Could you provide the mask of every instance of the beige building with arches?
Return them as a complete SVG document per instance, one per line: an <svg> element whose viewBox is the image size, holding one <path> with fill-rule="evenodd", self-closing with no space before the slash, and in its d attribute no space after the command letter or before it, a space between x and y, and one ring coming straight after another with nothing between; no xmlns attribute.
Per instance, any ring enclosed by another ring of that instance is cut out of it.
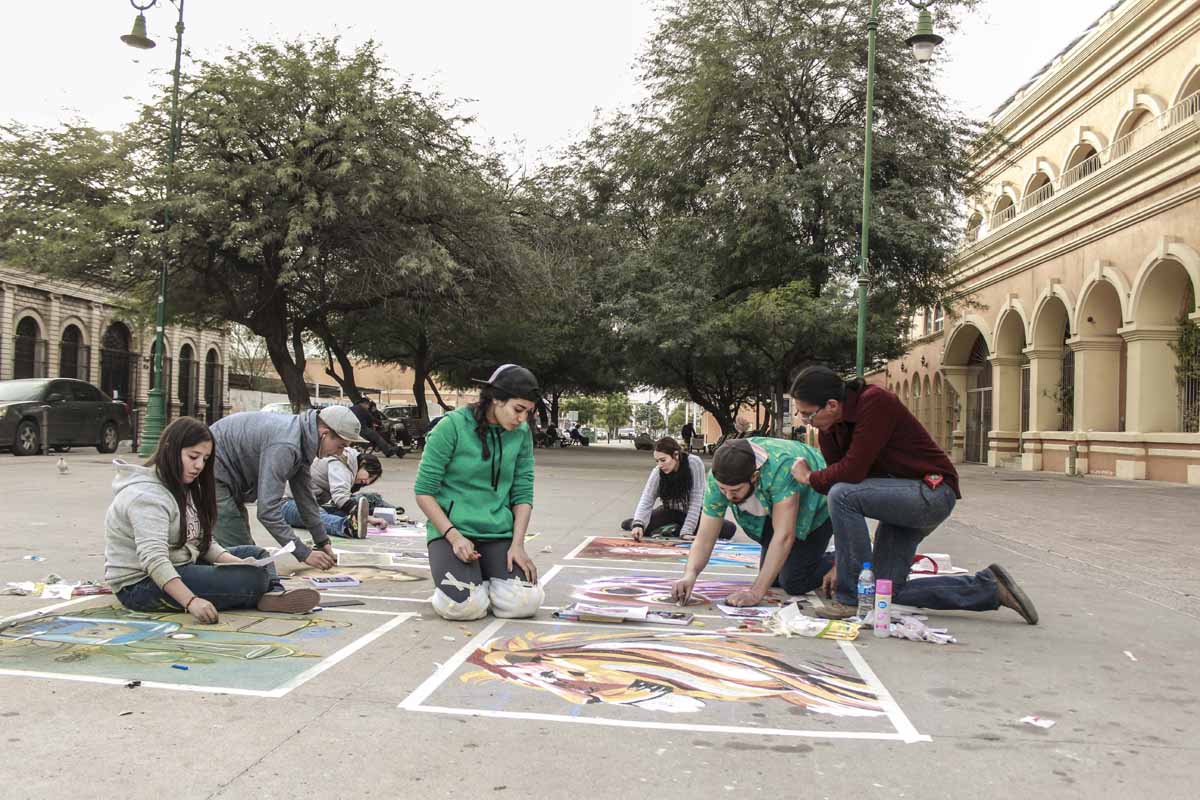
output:
<svg viewBox="0 0 1200 800"><path fill-rule="evenodd" d="M1195 0L1126 0L1116 5L1012 97L992 117L1007 144L978 166L991 188L968 209L964 246L957 259L953 292L944 310L926 310L917 316L907 353L870 377L896 391L957 460L1030 470L1047 470L1200 484L1200 354L1178 348L1185 327L1200 322L1195 299L1200 290L1200 3Z"/></svg>
<svg viewBox="0 0 1200 800"><path fill-rule="evenodd" d="M135 324L104 292L0 264L0 380L19 378L65 377L89 381L112 397L129 403L132 410L144 409L151 384L151 355L154 351L153 328ZM180 415L193 416L212 422L229 412L226 335L221 331L170 325L166 328L164 368L171 420Z"/></svg>

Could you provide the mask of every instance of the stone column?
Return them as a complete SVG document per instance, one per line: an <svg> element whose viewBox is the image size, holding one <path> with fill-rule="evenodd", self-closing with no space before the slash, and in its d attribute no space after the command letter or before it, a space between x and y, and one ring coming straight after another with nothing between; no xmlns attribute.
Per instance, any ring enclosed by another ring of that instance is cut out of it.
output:
<svg viewBox="0 0 1200 800"><path fill-rule="evenodd" d="M49 313L45 337L47 341L47 360L46 373L47 377L61 377L60 368L60 361L62 330L62 311L61 304L62 298L61 294L51 293L49 297Z"/></svg>
<svg viewBox="0 0 1200 800"><path fill-rule="evenodd" d="M12 379L15 355L15 328L14 311L16 286L5 283L0 285L0 380Z"/></svg>
<svg viewBox="0 0 1200 800"><path fill-rule="evenodd" d="M1178 400L1175 379L1176 355L1169 345L1178 339L1178 328L1170 325L1137 325L1120 328L1118 332L1128 344L1127 372L1126 425L1127 431L1145 433L1178 431Z"/></svg>
<svg viewBox="0 0 1200 800"><path fill-rule="evenodd" d="M1063 353L1061 348L1036 348L1030 347L1023 351L1030 361L1030 430L1036 432L1058 430L1062 421L1054 396L1061 382Z"/></svg>
<svg viewBox="0 0 1200 800"><path fill-rule="evenodd" d="M1018 355L997 355L990 358L993 373L992 410L989 455L989 465L999 467L1018 456L1021 432L1021 369L1024 359Z"/></svg>
<svg viewBox="0 0 1200 800"><path fill-rule="evenodd" d="M1074 414L1074 428L1079 431L1118 431L1120 426L1120 406L1119 387L1121 338L1116 336L1076 336L1066 342L1075 354Z"/></svg>
<svg viewBox="0 0 1200 800"><path fill-rule="evenodd" d="M101 378L101 365L103 345L102 317L104 308L102 304L93 302L90 306L89 326L90 330L89 341L91 348L91 356L89 381L99 387ZM122 398L128 402L132 402L131 398Z"/></svg>
<svg viewBox="0 0 1200 800"><path fill-rule="evenodd" d="M944 384L948 384L954 391L954 396L946 391L946 409L951 421L951 460L956 463L961 463L965 458L965 421L968 378L971 368L964 366L943 366L941 370L944 377Z"/></svg>

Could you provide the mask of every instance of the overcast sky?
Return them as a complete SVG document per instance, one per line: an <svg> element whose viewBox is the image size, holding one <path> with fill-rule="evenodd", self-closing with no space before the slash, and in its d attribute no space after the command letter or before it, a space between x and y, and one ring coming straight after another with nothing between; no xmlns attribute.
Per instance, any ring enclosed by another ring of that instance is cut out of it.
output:
<svg viewBox="0 0 1200 800"><path fill-rule="evenodd" d="M528 161L563 145L586 129L596 111L630 104L637 96L633 63L655 20L653 0L442 0L438 2L397 0L187 0L185 47L199 56L214 56L251 38L279 38L338 33L351 43L376 38L397 74L416 77L420 86L440 88L446 95L472 101L464 107L479 118L473 134L513 152L519 140ZM0 21L7 34L0 55L0 119L48 126L75 116L99 127L115 128L132 118L138 103L149 99L153 71L169 72L173 58L172 31L177 11L164 0L147 12L150 36L160 43L153 51L134 51L116 38L130 29L135 13L126 0L59 0L40 2L5 0ZM985 0L980 11L942 46L943 89L965 110L984 117L1112 4L1113 0Z"/></svg>

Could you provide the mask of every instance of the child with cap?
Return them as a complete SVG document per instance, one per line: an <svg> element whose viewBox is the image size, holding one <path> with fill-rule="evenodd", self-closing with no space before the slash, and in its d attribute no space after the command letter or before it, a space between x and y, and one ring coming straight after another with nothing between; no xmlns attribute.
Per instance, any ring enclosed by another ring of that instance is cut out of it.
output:
<svg viewBox="0 0 1200 800"><path fill-rule="evenodd" d="M433 607L444 619L479 619L491 609L498 617L533 616L544 597L537 583L537 569L523 547L532 509L534 463L532 438L526 421L541 393L532 372L512 363L498 367L487 381L474 381L482 385L479 402L451 411L428 436L414 486L417 505L427 517L429 561L435 585Z"/></svg>
<svg viewBox="0 0 1200 800"><path fill-rule="evenodd" d="M759 605L773 586L779 586L790 595L802 595L819 587L833 560L825 551L833 533L823 496L795 481L790 472L793 462L801 458L823 464L820 453L802 442L762 437L726 441L715 454L704 497L703 512L682 579L674 583L673 597L685 605L699 576L709 561L727 509L733 504L734 518L746 534L762 545L759 574L749 588L731 594L725 602L736 607Z"/></svg>

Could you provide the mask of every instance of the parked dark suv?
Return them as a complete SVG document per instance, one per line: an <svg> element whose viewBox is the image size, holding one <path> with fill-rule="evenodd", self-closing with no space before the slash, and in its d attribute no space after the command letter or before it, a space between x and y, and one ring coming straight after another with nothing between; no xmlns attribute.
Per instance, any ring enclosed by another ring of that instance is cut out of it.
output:
<svg viewBox="0 0 1200 800"><path fill-rule="evenodd" d="M24 379L0 381L0 448L10 448L15 455L32 455L40 452L42 445L42 407L47 409L49 432L49 445L56 450L77 446L95 446L100 453L115 453L120 441L133 438L127 407L122 403L114 401L94 386L86 382L72 379Z"/></svg>

